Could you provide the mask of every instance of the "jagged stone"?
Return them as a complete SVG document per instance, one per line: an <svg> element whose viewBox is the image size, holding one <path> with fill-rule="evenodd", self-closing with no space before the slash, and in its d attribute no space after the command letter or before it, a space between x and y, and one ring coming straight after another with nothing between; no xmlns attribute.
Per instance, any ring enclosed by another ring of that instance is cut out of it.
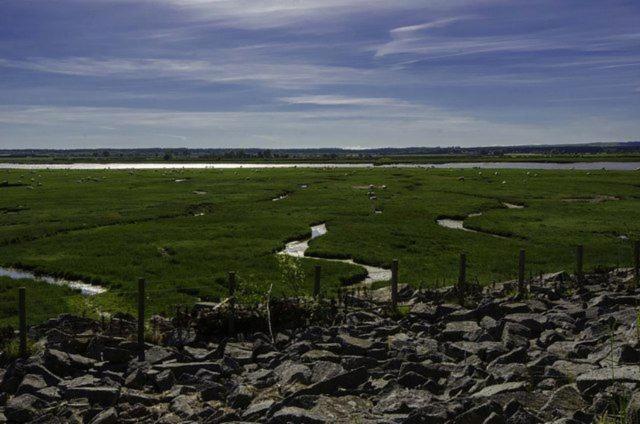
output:
<svg viewBox="0 0 640 424"><path fill-rule="evenodd" d="M528 386L527 382L521 381L523 382L509 382L490 386L486 387L470 396L476 398L480 398L491 397L503 393L507 392L511 392L522 391L527 390Z"/></svg>
<svg viewBox="0 0 640 424"><path fill-rule="evenodd" d="M44 355L44 363L46 367L55 373L62 376L67 375L77 374L89 369L94 365L96 361L90 358L87 358L80 355L67 353L54 349L48 349Z"/></svg>
<svg viewBox="0 0 640 424"><path fill-rule="evenodd" d="M84 398L88 399L90 403L94 403L106 406L110 406L115 404L119 396L119 392L118 388L112 387L69 387L64 393L63 397L66 399L71 399Z"/></svg>
<svg viewBox="0 0 640 424"><path fill-rule="evenodd" d="M542 408L540 412L548 417L560 418L569 416L579 410L586 409L588 405L587 404L578 391L573 385L566 385L553 392L548 401Z"/></svg>
<svg viewBox="0 0 640 424"><path fill-rule="evenodd" d="M45 405L43 401L31 394L25 393L12 398L5 404L4 413L7 419L11 422L15 422L19 423L32 421L37 416L41 413L40 409Z"/></svg>
<svg viewBox="0 0 640 424"><path fill-rule="evenodd" d="M275 424L287 424L291 423L312 424L319 424L327 422L322 416L298 407L284 407L275 413L269 422Z"/></svg>
<svg viewBox="0 0 640 424"><path fill-rule="evenodd" d="M453 424L470 424L481 423L485 421L490 415L495 414L502 414L502 409L500 405L494 402L489 401L468 410L459 415L453 420Z"/></svg>
<svg viewBox="0 0 640 424"><path fill-rule="evenodd" d="M90 422L90 424L118 424L118 415L116 410L113 406L102 411L95 416Z"/></svg>
<svg viewBox="0 0 640 424"><path fill-rule="evenodd" d="M373 343L369 340L364 339L350 336L346 334L341 334L337 336L337 340L340 344L345 354L353 355L366 356L372 347Z"/></svg>
<svg viewBox="0 0 640 424"><path fill-rule="evenodd" d="M579 375L575 381L580 392L584 392L588 389L594 386L601 387L605 387L614 383L631 383L636 385L640 384L640 368L637 366L626 365L622 366L614 366L606 368L601 368Z"/></svg>
<svg viewBox="0 0 640 424"><path fill-rule="evenodd" d="M299 364L292 361L285 361L273 370L281 385L287 385L296 382L300 382L304 384L308 383L311 377L311 370L305 365Z"/></svg>
<svg viewBox="0 0 640 424"><path fill-rule="evenodd" d="M16 394L20 394L27 393L34 394L40 390L46 388L47 384L42 376L34 374L26 374L16 392Z"/></svg>

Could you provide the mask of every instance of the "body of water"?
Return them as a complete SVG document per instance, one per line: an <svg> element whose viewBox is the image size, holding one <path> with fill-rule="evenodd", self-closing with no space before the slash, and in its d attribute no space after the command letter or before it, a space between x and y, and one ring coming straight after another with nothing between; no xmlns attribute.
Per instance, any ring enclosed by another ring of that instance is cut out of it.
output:
<svg viewBox="0 0 640 424"><path fill-rule="evenodd" d="M500 169L561 170L598 170L603 169L610 170L631 171L640 170L640 162L584 162L562 163L526 162L454 162L439 164L395 164L375 166L371 163L222 163L106 163L38 164L6 163L0 163L0 169L13 169L36 170L52 169L71 170L127 170L136 169L143 170L166 169L264 169L285 168L439 168L453 168L457 169L466 168Z"/></svg>
<svg viewBox="0 0 640 424"><path fill-rule="evenodd" d="M21 270L13 268L8 268L0 267L0 276L7 277L16 280L30 280L41 281L50 284L69 287L73 289L80 290L83 295L91 296L103 293L107 291L107 289L98 285L94 285L79 281L74 281L43 275L37 275L29 271Z"/></svg>
<svg viewBox="0 0 640 424"><path fill-rule="evenodd" d="M319 258L311 256L305 256L306 252L309 247L309 241L326 234L328 229L324 223L311 227L311 238L287 243L285 249L277 253L299 258L306 257L312 257L319 260L334 262L340 262L358 266L365 268L367 272L367 276L360 284L368 285L380 281L387 281L391 279L391 270L358 263L350 259L335 259Z"/></svg>

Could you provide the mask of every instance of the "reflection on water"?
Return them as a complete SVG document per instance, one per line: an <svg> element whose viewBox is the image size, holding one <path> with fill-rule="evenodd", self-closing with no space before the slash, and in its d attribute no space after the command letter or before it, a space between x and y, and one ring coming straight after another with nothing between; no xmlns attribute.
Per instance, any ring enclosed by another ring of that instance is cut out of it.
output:
<svg viewBox="0 0 640 424"><path fill-rule="evenodd" d="M91 296L103 293L107 291L107 288L78 281L72 281L49 276L37 275L31 272L17 269L0 267L0 277L2 276L17 280L30 280L41 281L50 284L69 287L73 289L80 290L83 295Z"/></svg>

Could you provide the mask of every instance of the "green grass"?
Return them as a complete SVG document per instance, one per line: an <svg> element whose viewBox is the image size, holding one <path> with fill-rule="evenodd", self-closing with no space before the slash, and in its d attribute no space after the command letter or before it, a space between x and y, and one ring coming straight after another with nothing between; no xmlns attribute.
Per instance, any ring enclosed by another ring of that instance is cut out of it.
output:
<svg viewBox="0 0 640 424"><path fill-rule="evenodd" d="M148 279L149 313L174 311L175 305L192 303L197 297L209 299L225 295L227 271L236 271L242 295L263 294L273 281L275 296L292 294L292 287L284 283L275 253L289 240L309 234L309 224L327 222L329 233L311 242L310 254L328 257L350 257L360 262L389 267L393 258L400 259L399 282L425 287L456 282L459 252L467 251L469 280L477 278L484 284L515 277L518 251L524 247L527 252L527 274L573 269L575 244L584 243L586 269L601 265L630 265L632 245L617 236L640 237L640 176L639 172L499 170L497 176L491 170L381 169L239 169L233 170L77 171L0 170L0 180L11 184L0 188L0 265L25 267L41 272L99 283L109 287L109 291L90 300L99 309L134 311L137 278ZM303 291L311 291L315 263L323 266L323 290L329 294L364 271L357 266L306 258L300 261ZM435 223L438 217L461 217L480 210L484 215L466 220L468 227L510 236L506 239L443 228ZM617 196L620 200L597 203L562 201L567 198L587 198L600 195ZM387 189L375 189L378 199L371 202L365 189L353 187L386 184ZM525 204L527 208L510 210L501 206L502 201ZM275 202L270 200L283 192L291 192L287 199ZM374 206L384 213L373 214ZM10 310L0 317L11 318Z"/></svg>
<svg viewBox="0 0 640 424"><path fill-rule="evenodd" d="M77 291L64 287L46 284L38 281L22 280L17 281L4 277L0 277L0 327L7 326L18 327L18 287L25 287L26 313L28 325L39 323L62 313L83 313L87 315L95 315L95 311L83 296Z"/></svg>

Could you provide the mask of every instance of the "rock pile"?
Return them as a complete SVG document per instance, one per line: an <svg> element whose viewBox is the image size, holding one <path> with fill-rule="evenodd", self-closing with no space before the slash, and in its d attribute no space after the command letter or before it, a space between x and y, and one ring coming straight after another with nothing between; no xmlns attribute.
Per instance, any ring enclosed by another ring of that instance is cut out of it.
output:
<svg viewBox="0 0 640 424"><path fill-rule="evenodd" d="M193 342L180 347L148 344L145 361L139 361L133 338L104 334L98 321L65 315L32 330L41 336L40 347L31 357L6 362L0 373L0 422L156 423L217 422L316 423L329 422L396 423L590 423L606 417L639 422L640 400L639 290L630 287L630 271L618 270L588 277L581 287L559 274L539 279L524 298L513 294L509 284L488 292L472 305L461 306L441 300L432 302L433 293L413 292L401 314L393 316L373 304L340 316L335 325L310 326L296 330L276 330L273 338L258 331L237 339Z"/></svg>

